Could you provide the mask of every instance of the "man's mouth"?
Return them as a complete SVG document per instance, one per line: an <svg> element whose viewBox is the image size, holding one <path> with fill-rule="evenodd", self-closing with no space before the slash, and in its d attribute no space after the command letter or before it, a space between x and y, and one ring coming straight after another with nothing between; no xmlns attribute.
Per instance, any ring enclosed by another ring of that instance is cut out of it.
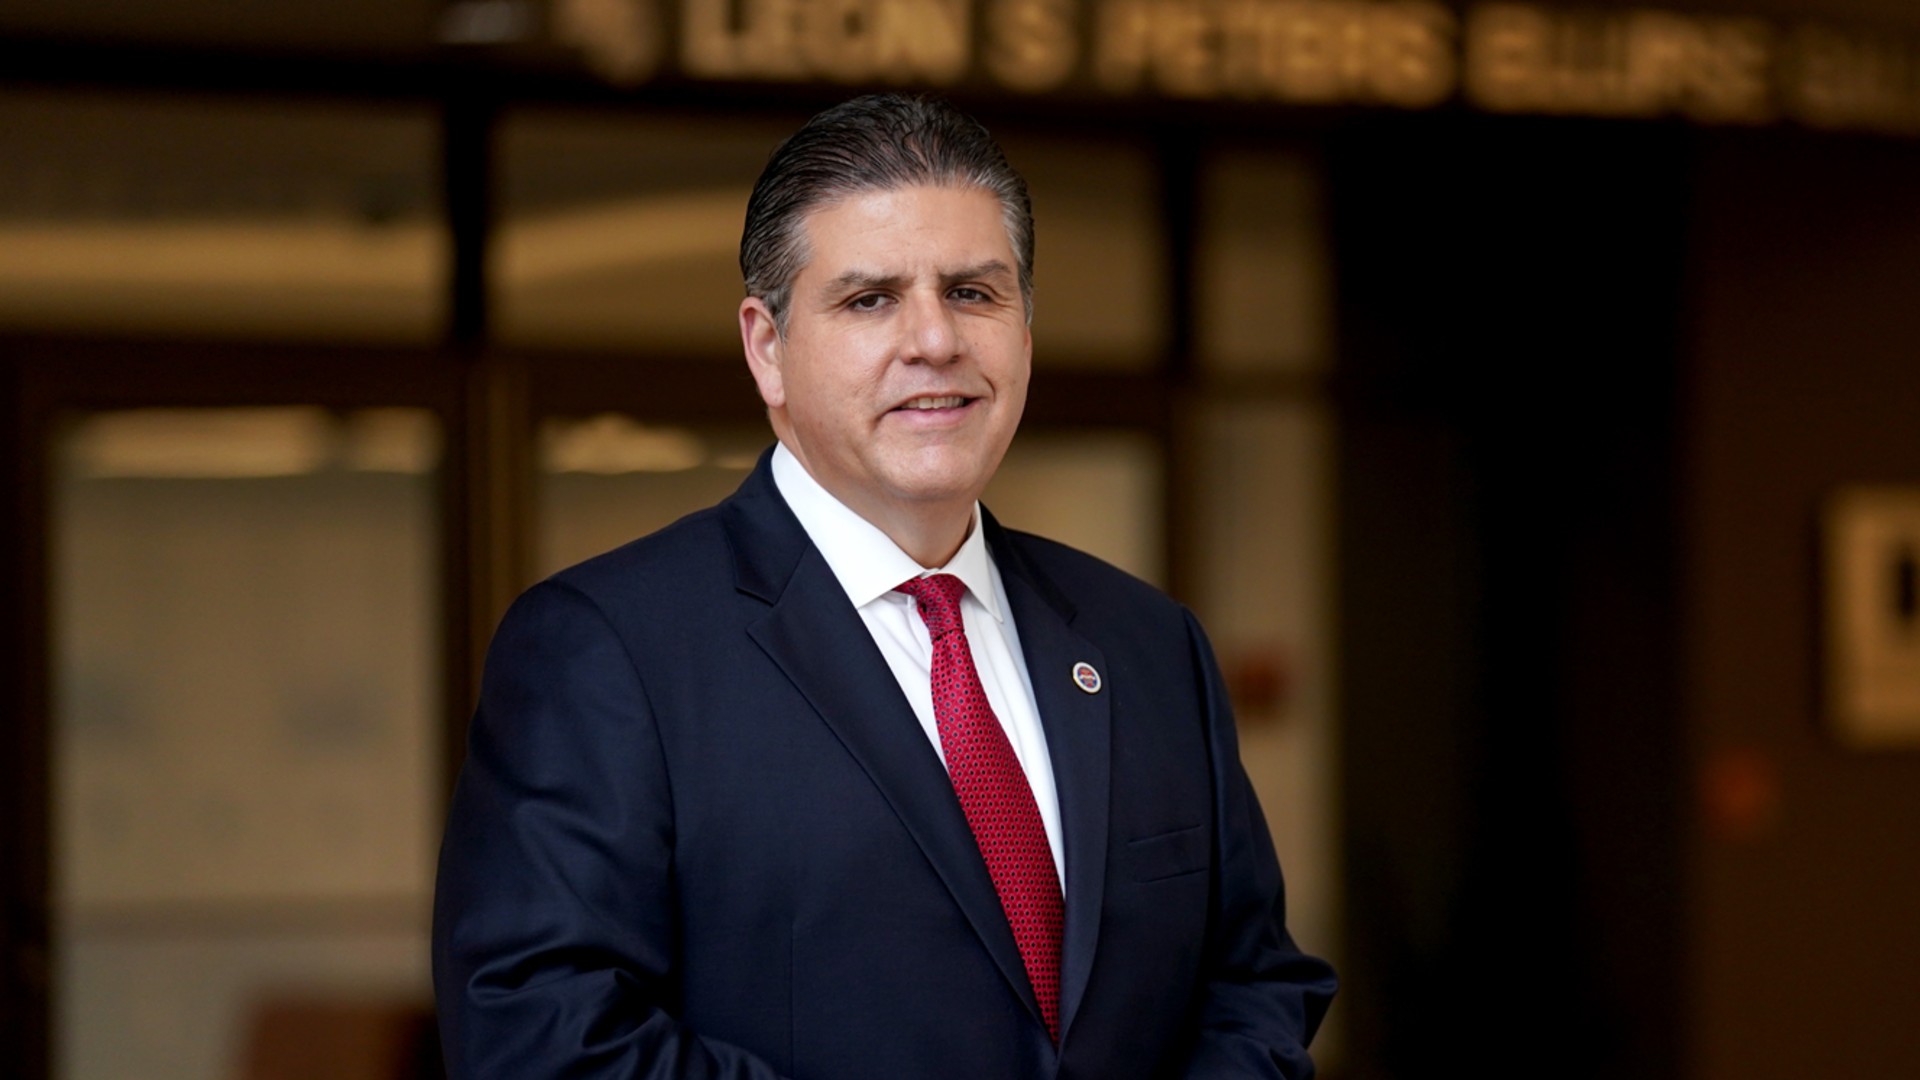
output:
<svg viewBox="0 0 1920 1080"><path fill-rule="evenodd" d="M915 398L901 404L897 409L912 411L959 408L966 404L970 399L963 396L953 395L949 396Z"/></svg>

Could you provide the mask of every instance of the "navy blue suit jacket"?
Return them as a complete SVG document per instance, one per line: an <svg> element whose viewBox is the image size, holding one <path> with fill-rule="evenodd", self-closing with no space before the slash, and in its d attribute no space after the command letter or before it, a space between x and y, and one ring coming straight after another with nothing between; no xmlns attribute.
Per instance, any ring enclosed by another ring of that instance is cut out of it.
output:
<svg viewBox="0 0 1920 1080"><path fill-rule="evenodd" d="M1085 554L984 521L1016 622L1058 784L1067 871L1059 1046L1049 1040L1005 917L941 763L855 609L777 491L765 458L738 492L720 505L547 580L520 597L498 629L442 849L434 926L434 972L448 1069L454 1078L715 1077L812 1080L1125 1080L1154 1077L1308 1077L1307 1043L1334 991L1331 969L1298 951L1284 928L1281 878L1264 822L1238 762L1234 726L1210 649L1193 617L1157 591ZM1082 660L1101 672L1104 685L1089 695L1070 676Z"/></svg>

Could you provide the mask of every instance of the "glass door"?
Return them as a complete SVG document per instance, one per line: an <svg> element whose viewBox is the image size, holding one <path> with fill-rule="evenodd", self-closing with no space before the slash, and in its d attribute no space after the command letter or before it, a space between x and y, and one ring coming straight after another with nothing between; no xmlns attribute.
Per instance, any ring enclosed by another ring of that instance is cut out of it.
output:
<svg viewBox="0 0 1920 1080"><path fill-rule="evenodd" d="M87 359L29 358L24 412L45 544L30 604L44 619L44 737L48 1075L63 1080L170 1080L287 1075L287 1068L366 1077L430 1076L435 1064L427 949L433 867L447 778L449 717L466 704L450 672L462 671L459 517L462 369L430 354L381 357L213 348L166 358L143 346L99 347Z"/></svg>
<svg viewBox="0 0 1920 1080"><path fill-rule="evenodd" d="M172 1080L244 1074L279 1014L349 1004L423 1010L428 999L425 944L438 792L435 494L441 439L437 418L423 409L282 406L98 411L67 416L52 450L53 756L56 1059L61 1077Z"/></svg>

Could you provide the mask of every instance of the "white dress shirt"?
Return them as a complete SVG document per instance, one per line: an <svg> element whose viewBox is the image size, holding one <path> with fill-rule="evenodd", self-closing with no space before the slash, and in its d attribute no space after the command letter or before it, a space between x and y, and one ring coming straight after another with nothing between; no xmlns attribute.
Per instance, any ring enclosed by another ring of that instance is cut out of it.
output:
<svg viewBox="0 0 1920 1080"><path fill-rule="evenodd" d="M932 643L926 625L914 609L915 600L894 588L909 579L937 573L953 574L967 586L961 601L963 626L983 689L1026 775L1043 822L1057 871L1064 884L1064 862L1058 799L1045 736L1002 581L985 542L977 503L966 540L946 566L932 570L922 567L878 528L841 503L814 479L783 444L772 455L772 474L777 487L856 608L937 754L944 760L931 694Z"/></svg>

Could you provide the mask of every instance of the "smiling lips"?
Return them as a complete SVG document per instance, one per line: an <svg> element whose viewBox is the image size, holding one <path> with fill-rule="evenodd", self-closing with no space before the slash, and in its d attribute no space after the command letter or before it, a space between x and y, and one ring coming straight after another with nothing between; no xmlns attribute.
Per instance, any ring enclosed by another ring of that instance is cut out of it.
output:
<svg viewBox="0 0 1920 1080"><path fill-rule="evenodd" d="M959 408L971 400L962 396L950 396L914 398L901 404L896 409L914 411Z"/></svg>

